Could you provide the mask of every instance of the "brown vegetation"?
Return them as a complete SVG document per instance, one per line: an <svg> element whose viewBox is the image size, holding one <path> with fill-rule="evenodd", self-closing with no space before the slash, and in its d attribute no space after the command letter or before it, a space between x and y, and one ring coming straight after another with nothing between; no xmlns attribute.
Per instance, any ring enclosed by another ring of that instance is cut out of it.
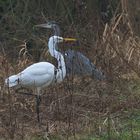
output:
<svg viewBox="0 0 140 140"><path fill-rule="evenodd" d="M15 0L9 2L8 0L4 2L1 0L2 6L0 6L0 23L1 27L0 32L0 50L1 48L0 57L0 139L31 139L35 136L45 136L46 132L50 134L49 139L53 135L59 135L60 139L81 139L76 135L80 134L91 135L99 137L106 135L109 140L112 140L112 133L119 136L124 132L124 122L126 121L127 127L131 135L132 140L137 139L140 135L140 129L135 128L133 124L133 120L138 121L134 117L140 113L140 88L139 72L140 66L140 41L139 34L140 36L139 7L140 3L139 0L131 1L133 0L106 0L110 13L106 18L107 11L101 6L102 1L97 2L96 0L82 1L67 1L61 0L56 2L53 0L23 0L19 1ZM39 128L36 117L35 106L35 98L32 96L20 94L27 91L28 93L33 92L27 89L9 89L4 84L4 79L9 75L17 73L32 63L39 60L40 54L45 47L47 39L52 33L44 31L42 33L32 27L36 24L43 23L47 20L55 20L59 22L63 32L63 36L75 36L80 41L80 47L75 48L88 56L96 64L98 68L103 70L107 78L105 81L100 81L94 80L89 77L78 77L66 78L62 84L50 87L43 91L41 106L41 114L42 128Z"/></svg>

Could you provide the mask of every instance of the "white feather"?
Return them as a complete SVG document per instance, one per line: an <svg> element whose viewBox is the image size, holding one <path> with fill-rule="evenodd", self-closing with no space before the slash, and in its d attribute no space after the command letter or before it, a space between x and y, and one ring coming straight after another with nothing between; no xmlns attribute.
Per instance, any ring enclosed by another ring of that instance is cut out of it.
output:
<svg viewBox="0 0 140 140"><path fill-rule="evenodd" d="M56 69L54 65L48 62L41 62L33 64L32 65L28 67L24 70L16 75L13 75L9 77L5 80L5 82L9 87L18 86L16 85L21 85L27 87L34 87L39 88L39 89L47 86L53 83L55 82L53 81L61 82L65 78L66 72L65 64L64 59L62 54L55 49L57 47L57 43L62 42L63 42L63 38L62 37L54 36L52 37L50 37L48 45L49 46L49 50L50 54L58 60L58 68ZM55 70L57 70L56 76L55 74Z"/></svg>

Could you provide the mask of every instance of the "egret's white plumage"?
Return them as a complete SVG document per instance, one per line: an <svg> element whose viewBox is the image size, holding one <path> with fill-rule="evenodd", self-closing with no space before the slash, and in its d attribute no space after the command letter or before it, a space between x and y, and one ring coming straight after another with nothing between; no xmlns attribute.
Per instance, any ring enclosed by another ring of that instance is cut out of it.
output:
<svg viewBox="0 0 140 140"><path fill-rule="evenodd" d="M28 67L24 70L18 74L16 75L10 76L10 77L6 79L6 83L11 87L15 86L19 84L20 85L28 87L43 87L49 85L53 80L54 70L55 66L50 63L46 62L39 62L41 63L36 63Z"/></svg>
<svg viewBox="0 0 140 140"><path fill-rule="evenodd" d="M38 89L44 88L45 87L49 85L54 83L55 81L59 83L59 82L63 81L66 75L66 71L64 59L62 54L55 49L57 47L57 43L59 43L65 41L74 41L75 39L62 38L62 37L57 36L53 36L51 37L50 38L48 44L50 54L57 59L58 63L58 68L57 68L52 64L48 62L41 62L33 64L32 65L28 67L24 70L16 75L13 75L9 77L5 80L5 83L10 87L16 86L17 85L21 85L27 87L35 87Z"/></svg>
<svg viewBox="0 0 140 140"><path fill-rule="evenodd" d="M36 105L37 103L36 109L38 122L40 122L39 111L39 106L41 101L40 96L40 90L45 87L56 82L62 82L66 75L66 69L63 55L59 52L56 50L57 46L57 42L58 43L65 41L75 41L75 39L65 38L64 38L57 36L53 36L49 38L49 40L48 45L50 54L57 59L58 63L58 67L57 68L52 64L48 62L41 62L33 64L21 72L16 75L13 75L9 77L5 80L5 83L10 87L16 86L19 85L32 88L36 88L37 92Z"/></svg>

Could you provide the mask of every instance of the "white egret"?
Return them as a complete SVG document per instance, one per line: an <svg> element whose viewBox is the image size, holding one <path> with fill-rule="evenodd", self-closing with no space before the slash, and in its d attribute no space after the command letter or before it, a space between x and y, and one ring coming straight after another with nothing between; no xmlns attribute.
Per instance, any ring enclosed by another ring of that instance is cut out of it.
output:
<svg viewBox="0 0 140 140"><path fill-rule="evenodd" d="M21 72L16 75L13 75L9 77L5 80L6 85L10 86L8 87L21 86L26 87L35 88L37 92L38 102L37 101L38 107L37 109L38 115L39 113L40 95L41 89L55 83L55 82L59 83L62 82L66 75L66 69L63 55L58 51L56 49L58 43L66 41L76 41L76 39L70 38L64 38L57 36L53 36L49 38L49 40L48 45L50 54L57 59L58 63L58 67L57 68L52 64L48 62L42 62L36 63L31 65ZM39 120L39 115L38 116L38 122Z"/></svg>
<svg viewBox="0 0 140 140"><path fill-rule="evenodd" d="M101 80L105 79L105 75L99 70L96 67L89 59L80 52L68 49L69 50L67 50L63 53L62 53L65 59L66 69L67 75L71 75L72 74L81 76L82 75L87 75L95 78L99 80ZM35 27L39 27L53 29L54 33L54 35L59 36L60 36L60 28L58 24L54 21L50 21L44 24L35 25Z"/></svg>

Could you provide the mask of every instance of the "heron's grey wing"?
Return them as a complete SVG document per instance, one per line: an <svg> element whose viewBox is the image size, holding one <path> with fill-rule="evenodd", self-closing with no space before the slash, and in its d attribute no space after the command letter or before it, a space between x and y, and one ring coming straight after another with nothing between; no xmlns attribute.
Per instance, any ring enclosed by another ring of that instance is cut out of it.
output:
<svg viewBox="0 0 140 140"><path fill-rule="evenodd" d="M104 76L102 72L96 68L96 66L85 56L81 53L73 50L68 49L70 50L65 51L64 55L65 55L66 70L68 75L72 74L75 75L88 75L96 78L97 79L102 80L100 79L104 79Z"/></svg>
<svg viewBox="0 0 140 140"><path fill-rule="evenodd" d="M92 73L91 77L92 75L92 77L97 79L100 80L105 80L106 78L106 77L102 71L96 68L96 67L91 61Z"/></svg>

